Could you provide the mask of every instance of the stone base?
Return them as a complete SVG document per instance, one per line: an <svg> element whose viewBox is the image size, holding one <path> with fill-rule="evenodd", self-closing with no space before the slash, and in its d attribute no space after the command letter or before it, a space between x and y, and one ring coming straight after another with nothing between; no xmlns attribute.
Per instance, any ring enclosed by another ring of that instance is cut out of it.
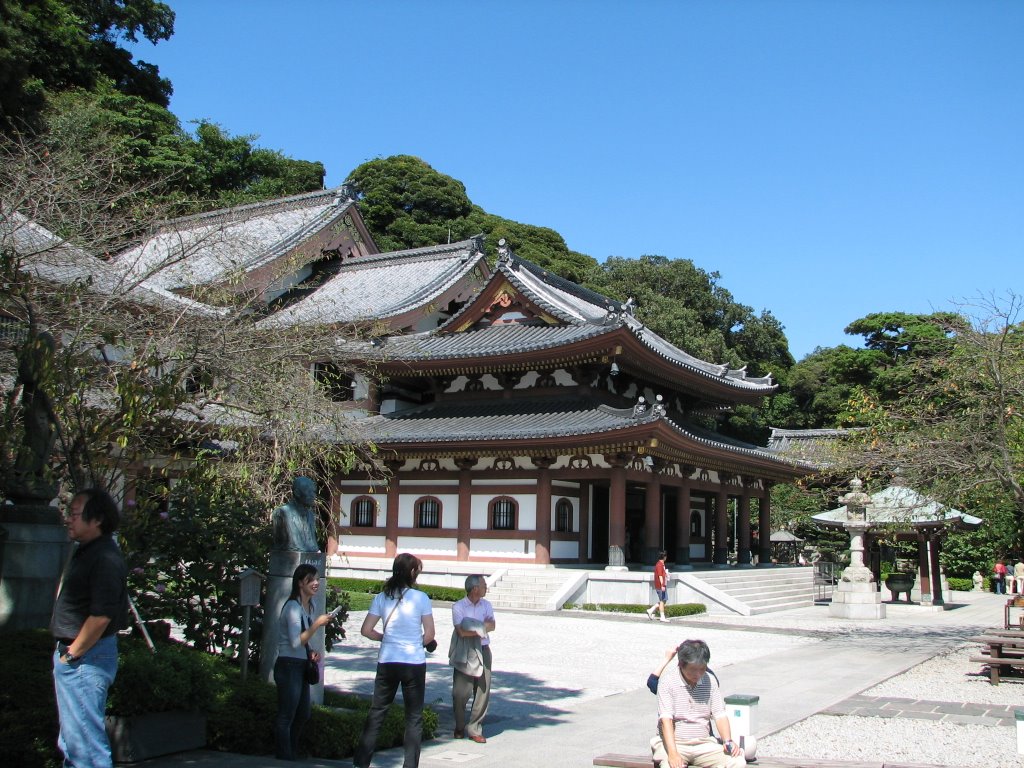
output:
<svg viewBox="0 0 1024 768"><path fill-rule="evenodd" d="M1 529L7 535L0 535L0 626L0 632L10 632L25 629L49 627L56 591L70 543L64 525L26 522L10 522L10 515L5 515Z"/></svg>
<svg viewBox="0 0 1024 768"><path fill-rule="evenodd" d="M832 601L829 607L829 616L837 618L858 619L882 619L886 617L885 607L881 602L881 596L878 592L874 582L855 582L841 581L837 589L833 592Z"/></svg>
<svg viewBox="0 0 1024 768"><path fill-rule="evenodd" d="M117 763L133 763L169 754L199 749L206 747L206 715L197 712L172 711L157 713L151 713L127 717L107 716L104 721L111 747L113 761Z"/></svg>

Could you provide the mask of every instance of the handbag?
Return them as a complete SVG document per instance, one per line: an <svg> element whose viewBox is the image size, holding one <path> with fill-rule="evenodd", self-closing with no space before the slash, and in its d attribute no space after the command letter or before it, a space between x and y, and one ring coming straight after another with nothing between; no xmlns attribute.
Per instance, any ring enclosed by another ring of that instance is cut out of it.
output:
<svg viewBox="0 0 1024 768"><path fill-rule="evenodd" d="M305 682L310 685L317 685L320 681L320 674L319 663L312 658L312 652L307 642L305 647L307 658L305 673ZM300 626L302 626L302 631L306 630L305 619L303 615L300 619Z"/></svg>

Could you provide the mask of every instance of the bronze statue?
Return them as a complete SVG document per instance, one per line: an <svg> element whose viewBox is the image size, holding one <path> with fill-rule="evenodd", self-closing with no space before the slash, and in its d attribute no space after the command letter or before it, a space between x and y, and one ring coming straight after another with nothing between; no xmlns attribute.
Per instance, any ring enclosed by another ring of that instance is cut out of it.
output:
<svg viewBox="0 0 1024 768"><path fill-rule="evenodd" d="M309 477L297 476L293 482L292 498L285 504L275 510L272 515L273 533L273 549L278 550L308 552L320 552L316 538L314 503L316 496L316 488L314 483Z"/></svg>

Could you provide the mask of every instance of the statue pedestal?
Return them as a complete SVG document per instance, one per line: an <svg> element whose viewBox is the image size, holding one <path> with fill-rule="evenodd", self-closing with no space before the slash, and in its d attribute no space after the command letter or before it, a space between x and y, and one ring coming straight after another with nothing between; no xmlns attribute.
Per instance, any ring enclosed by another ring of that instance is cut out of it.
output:
<svg viewBox="0 0 1024 768"><path fill-rule="evenodd" d="M606 571L629 571L626 565L625 558L622 548L616 545L610 545L608 552L608 564L605 568Z"/></svg>
<svg viewBox="0 0 1024 768"><path fill-rule="evenodd" d="M260 659L260 678L268 682L273 682L273 668L278 655L281 609L291 593L293 572L301 564L308 564L316 567L322 581L321 586L313 599L313 616L324 614L326 603L326 555L320 552L307 552L272 550L270 554L270 563L264 607L263 629ZM321 627L309 642L310 649L317 652L324 658L324 631ZM318 704L323 703L323 661L321 661L320 683L311 687L311 701Z"/></svg>
<svg viewBox="0 0 1024 768"><path fill-rule="evenodd" d="M881 597L872 578L870 571L862 566L858 568L852 566L845 570L837 589L833 592L832 601L829 607L829 617L853 619L882 619L886 617L885 606L881 602Z"/></svg>
<svg viewBox="0 0 1024 768"><path fill-rule="evenodd" d="M54 507L39 505L5 505L0 508L0 632L11 632L24 629L49 627L56 592L70 544L66 529L60 522L59 511Z"/></svg>

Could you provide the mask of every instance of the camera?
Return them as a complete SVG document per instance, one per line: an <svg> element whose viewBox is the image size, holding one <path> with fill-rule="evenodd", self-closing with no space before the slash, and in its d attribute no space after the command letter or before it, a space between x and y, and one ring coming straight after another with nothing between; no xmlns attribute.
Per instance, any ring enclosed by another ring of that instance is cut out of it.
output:
<svg viewBox="0 0 1024 768"><path fill-rule="evenodd" d="M427 652L432 653L436 650L437 646L437 642L435 638L428 643L424 643L424 648Z"/></svg>

